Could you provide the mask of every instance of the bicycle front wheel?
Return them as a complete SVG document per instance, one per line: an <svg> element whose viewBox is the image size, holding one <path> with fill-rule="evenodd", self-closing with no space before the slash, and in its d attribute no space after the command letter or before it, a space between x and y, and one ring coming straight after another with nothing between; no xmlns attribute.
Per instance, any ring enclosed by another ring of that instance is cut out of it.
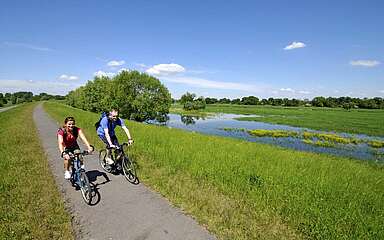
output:
<svg viewBox="0 0 384 240"><path fill-rule="evenodd" d="M134 164L132 160L129 158L130 157L124 156L122 163L122 167L125 178L131 183L134 183L134 185L137 181L136 169Z"/></svg>
<svg viewBox="0 0 384 240"><path fill-rule="evenodd" d="M89 180L85 172L83 171L81 172L80 173L80 188L82 196L84 200L87 204L90 204L92 200L92 190L91 186L89 182Z"/></svg>
<svg viewBox="0 0 384 240"><path fill-rule="evenodd" d="M105 149L104 149L99 152L99 163L100 165L105 171L110 173L111 172L111 168L110 165L107 164L105 160L107 153Z"/></svg>

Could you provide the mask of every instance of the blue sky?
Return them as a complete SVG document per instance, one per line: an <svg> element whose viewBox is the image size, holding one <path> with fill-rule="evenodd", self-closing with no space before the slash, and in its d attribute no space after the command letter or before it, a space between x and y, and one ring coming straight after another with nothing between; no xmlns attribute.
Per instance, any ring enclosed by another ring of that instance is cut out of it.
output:
<svg viewBox="0 0 384 240"><path fill-rule="evenodd" d="M84 84L96 75L114 75L122 69L134 69L154 75L168 88L175 99L187 91L208 97L226 97L233 98L252 95L262 98L272 97L305 98L311 99L316 96L384 97L384 1L208 1L100 1L96 0L56 1L12 1L4 0L0 6L0 92L31 91L36 94L42 92L65 95L69 91Z"/></svg>

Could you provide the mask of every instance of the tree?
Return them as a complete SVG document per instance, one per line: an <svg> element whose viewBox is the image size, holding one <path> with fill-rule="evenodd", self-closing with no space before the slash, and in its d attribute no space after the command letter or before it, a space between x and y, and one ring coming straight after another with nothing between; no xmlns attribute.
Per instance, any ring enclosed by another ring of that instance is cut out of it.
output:
<svg viewBox="0 0 384 240"><path fill-rule="evenodd" d="M136 71L122 71L121 73L115 76L112 80L112 92L111 96L113 105L114 104L120 108L121 116L138 121L157 120L162 122L167 120L167 115L172 101L171 96L168 90L158 79L147 74Z"/></svg>
<svg viewBox="0 0 384 240"><path fill-rule="evenodd" d="M312 101L312 105L318 107L324 107L325 105L326 99L324 97L320 96L321 97L315 97Z"/></svg>
<svg viewBox="0 0 384 240"><path fill-rule="evenodd" d="M183 105L183 108L186 110L195 110L204 109L206 106L206 102L204 98L202 96L196 99L195 98L196 94L188 92L181 96L180 103L184 104Z"/></svg>
<svg viewBox="0 0 384 240"><path fill-rule="evenodd" d="M219 101L215 98L211 98L207 97L206 99L205 97L206 104L214 104L218 102Z"/></svg>
<svg viewBox="0 0 384 240"><path fill-rule="evenodd" d="M221 98L218 102L222 104L227 104L231 103L231 100L228 98Z"/></svg>
<svg viewBox="0 0 384 240"><path fill-rule="evenodd" d="M270 102L266 99L262 99L260 102L261 105L268 105L269 103Z"/></svg>
<svg viewBox="0 0 384 240"><path fill-rule="evenodd" d="M120 113L122 117L139 121L156 120L161 122L167 120L167 116L172 100L168 89L164 87L159 80L147 74L136 71L123 71L111 79L107 77L95 77L93 81L88 81L86 85L78 88L70 92L66 97L66 101L69 105L89 111L98 112L109 110L113 108L119 109Z"/></svg>
<svg viewBox="0 0 384 240"><path fill-rule="evenodd" d="M241 100L238 98L234 99L231 101L231 104L241 104Z"/></svg>
<svg viewBox="0 0 384 240"><path fill-rule="evenodd" d="M257 97L253 96L249 96L247 97L243 97L241 101L242 104L247 105L257 105L259 101L259 99Z"/></svg>
<svg viewBox="0 0 384 240"><path fill-rule="evenodd" d="M185 92L185 94L181 96L180 101L180 103L184 105L185 104L188 102L193 102L196 96L196 94L187 92L186 94Z"/></svg>

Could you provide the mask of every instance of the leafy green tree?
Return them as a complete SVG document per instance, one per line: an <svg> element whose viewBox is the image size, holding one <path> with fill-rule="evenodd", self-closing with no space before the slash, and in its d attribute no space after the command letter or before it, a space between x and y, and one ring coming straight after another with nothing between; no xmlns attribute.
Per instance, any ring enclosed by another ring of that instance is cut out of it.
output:
<svg viewBox="0 0 384 240"><path fill-rule="evenodd" d="M257 105L259 101L259 99L257 97L253 96L249 96L247 97L243 97L241 101L242 104L247 105Z"/></svg>
<svg viewBox="0 0 384 240"><path fill-rule="evenodd" d="M318 107L324 107L325 105L326 99L324 97L320 96L319 97L315 97L312 101L312 105Z"/></svg>
<svg viewBox="0 0 384 240"><path fill-rule="evenodd" d="M140 121L152 120L165 121L167 120L167 115L172 102L171 96L168 90L158 79L147 74L136 71L124 71L114 77L112 81L111 105L116 105L118 106L123 117Z"/></svg>
<svg viewBox="0 0 384 240"><path fill-rule="evenodd" d="M261 105L268 105L269 103L267 99L262 99L260 102Z"/></svg>
<svg viewBox="0 0 384 240"><path fill-rule="evenodd" d="M206 99L205 97L206 104L214 104L218 102L219 101L215 98L211 98L207 97Z"/></svg>
<svg viewBox="0 0 384 240"><path fill-rule="evenodd" d="M206 106L206 102L204 97L202 97L202 96L196 99L195 98L196 94L188 92L181 96L180 103L184 104L183 105L183 108L186 110L195 110L204 109Z"/></svg>
<svg viewBox="0 0 384 240"><path fill-rule="evenodd" d="M238 98L234 99L231 101L231 104L241 104L241 100Z"/></svg>
<svg viewBox="0 0 384 240"><path fill-rule="evenodd" d="M187 92L188 93L183 94L181 97L179 102L184 105L185 104L188 102L193 102L195 100L196 94Z"/></svg>

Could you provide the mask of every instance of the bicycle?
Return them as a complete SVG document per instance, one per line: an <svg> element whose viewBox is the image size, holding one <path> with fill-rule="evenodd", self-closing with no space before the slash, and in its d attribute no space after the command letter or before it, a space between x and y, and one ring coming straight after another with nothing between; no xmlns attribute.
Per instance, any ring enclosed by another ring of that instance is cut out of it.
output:
<svg viewBox="0 0 384 240"><path fill-rule="evenodd" d="M111 148L106 148L104 149L99 152L99 162L101 166L106 172L111 173L121 173L121 171L129 183L138 184L138 178L137 176L135 164L129 156L125 154L125 152L123 148L125 146L129 146L129 144L128 143L124 143L120 145L122 146L121 147ZM115 149L114 154L111 154L111 157L114 162L113 164L108 164L105 159L107 154L107 150Z"/></svg>
<svg viewBox="0 0 384 240"><path fill-rule="evenodd" d="M81 151L76 149L73 153L69 151L64 151L62 155L65 153L69 154L70 159L71 173L70 181L72 185L72 186L77 187L80 189L82 196L84 200L88 205L91 204L92 198L92 189L88 178L84 169L82 168L81 167L81 163L80 158L86 155L90 154L87 150ZM93 145L92 147L91 145L92 149L94 149Z"/></svg>

